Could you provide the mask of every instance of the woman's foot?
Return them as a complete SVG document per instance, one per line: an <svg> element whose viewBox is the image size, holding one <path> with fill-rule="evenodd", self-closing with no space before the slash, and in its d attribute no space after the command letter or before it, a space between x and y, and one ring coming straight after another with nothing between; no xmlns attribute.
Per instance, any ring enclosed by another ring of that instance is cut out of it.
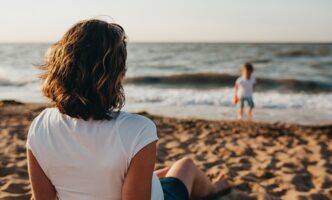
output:
<svg viewBox="0 0 332 200"><path fill-rule="evenodd" d="M216 182L214 182L214 191L213 193L215 194L220 193L224 191L225 191L230 188L230 186L226 177L224 174L220 174L219 177L218 177Z"/></svg>

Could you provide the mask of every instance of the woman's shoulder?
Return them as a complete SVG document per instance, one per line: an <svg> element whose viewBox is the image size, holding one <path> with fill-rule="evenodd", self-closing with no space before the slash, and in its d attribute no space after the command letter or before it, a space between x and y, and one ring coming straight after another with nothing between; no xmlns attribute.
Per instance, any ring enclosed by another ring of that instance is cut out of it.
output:
<svg viewBox="0 0 332 200"><path fill-rule="evenodd" d="M31 149L33 149L40 144L41 144L46 134L45 128L49 126L48 125L47 123L49 116L52 112L57 112L53 109L55 108L46 108L40 112L33 120L30 125L28 132L27 139L27 147ZM35 151L34 154L36 153Z"/></svg>
<svg viewBox="0 0 332 200"><path fill-rule="evenodd" d="M38 114L36 118L39 118L37 117L41 118L47 116L51 114L57 113L60 111L55 107L47 107L45 108Z"/></svg>
<svg viewBox="0 0 332 200"><path fill-rule="evenodd" d="M57 111L55 110L57 109L49 107L47 108L46 108L39 113L34 119L31 124L31 126L38 124L46 118L51 114Z"/></svg>
<svg viewBox="0 0 332 200"><path fill-rule="evenodd" d="M40 112L33 120L30 125L29 131L28 134L29 136L39 134L44 132L43 129L44 128L48 125L46 125L47 118L49 118L50 114L57 111L54 110L54 108L46 108Z"/></svg>
<svg viewBox="0 0 332 200"><path fill-rule="evenodd" d="M152 142L158 140L157 131L156 127L153 121L146 117L141 115L135 114L131 114L126 112L122 112L118 117L117 121L117 125L118 135L120 136L124 149L129 157L129 160L134 157L135 154L141 149Z"/></svg>
<svg viewBox="0 0 332 200"><path fill-rule="evenodd" d="M122 111L121 112L119 115L117 120L119 124L124 124L127 126L133 126L137 127L148 126L155 126L154 122L150 119L142 115L130 113Z"/></svg>

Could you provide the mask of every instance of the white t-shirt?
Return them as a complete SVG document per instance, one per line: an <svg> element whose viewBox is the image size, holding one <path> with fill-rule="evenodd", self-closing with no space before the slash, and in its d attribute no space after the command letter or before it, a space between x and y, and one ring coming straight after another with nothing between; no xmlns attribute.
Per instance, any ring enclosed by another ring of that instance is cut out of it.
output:
<svg viewBox="0 0 332 200"><path fill-rule="evenodd" d="M59 200L121 200L122 185L130 163L135 154L148 144L158 140L155 124L149 119L139 115L122 112L114 119L110 120L92 120L86 121L70 117L59 112L58 108L47 108L36 117L32 123L29 130L27 142L27 146L33 153L42 169L55 187ZM153 173L151 200L163 200L163 194L160 182L157 176Z"/></svg>
<svg viewBox="0 0 332 200"><path fill-rule="evenodd" d="M239 98L246 97L252 97L254 84L256 83L256 80L252 75L249 80L244 76L240 76L236 81L237 86L238 84L238 90L237 95Z"/></svg>

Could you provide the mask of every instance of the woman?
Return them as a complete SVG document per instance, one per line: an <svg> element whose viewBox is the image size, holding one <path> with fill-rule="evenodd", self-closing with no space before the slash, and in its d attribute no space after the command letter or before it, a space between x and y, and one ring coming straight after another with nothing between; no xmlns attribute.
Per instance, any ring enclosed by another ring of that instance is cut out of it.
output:
<svg viewBox="0 0 332 200"><path fill-rule="evenodd" d="M36 200L92 200L96 199L119 200L146 200L179 199L184 200L194 197L202 197L219 192L227 187L227 181L221 176L216 183L211 183L208 177L196 168L190 159L184 158L176 162L169 168L162 169L153 173L155 162L157 136L156 127L152 121L144 117L120 111L124 104L124 95L122 83L126 70L125 66L127 57L125 32L119 25L98 20L86 20L78 23L68 30L63 37L50 48L45 62L41 67L44 71L42 76L43 84L43 94L51 100L53 106L42 111L33 121L29 130L27 144L28 166L33 195Z"/></svg>

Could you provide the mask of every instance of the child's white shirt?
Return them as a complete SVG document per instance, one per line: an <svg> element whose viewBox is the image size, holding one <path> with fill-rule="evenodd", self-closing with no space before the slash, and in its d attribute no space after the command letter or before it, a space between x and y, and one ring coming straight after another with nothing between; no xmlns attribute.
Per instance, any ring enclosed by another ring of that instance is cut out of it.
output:
<svg viewBox="0 0 332 200"><path fill-rule="evenodd" d="M244 76L240 76L236 81L236 85L238 86L238 90L237 95L239 98L246 97L252 97L253 93L253 89L255 82L256 84L256 80L252 75L249 80Z"/></svg>

